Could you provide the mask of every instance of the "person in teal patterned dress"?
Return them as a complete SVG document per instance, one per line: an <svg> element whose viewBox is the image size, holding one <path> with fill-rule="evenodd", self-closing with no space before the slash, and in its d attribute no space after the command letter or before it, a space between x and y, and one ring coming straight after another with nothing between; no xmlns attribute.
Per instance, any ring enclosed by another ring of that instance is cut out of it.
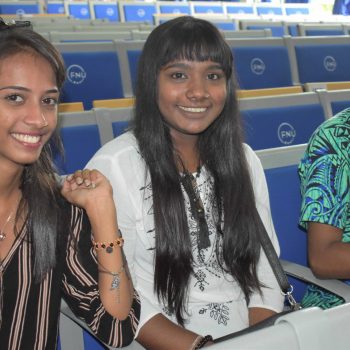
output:
<svg viewBox="0 0 350 350"><path fill-rule="evenodd" d="M304 156L299 165L299 172L301 183L302 200L300 222L301 226L307 230L308 236L308 253L310 266L315 275L320 278L335 278L343 280L350 285L350 143L350 107L326 121L315 131L310 140ZM343 299L313 285L309 285L302 301L303 307L318 306L324 309L344 303Z"/></svg>

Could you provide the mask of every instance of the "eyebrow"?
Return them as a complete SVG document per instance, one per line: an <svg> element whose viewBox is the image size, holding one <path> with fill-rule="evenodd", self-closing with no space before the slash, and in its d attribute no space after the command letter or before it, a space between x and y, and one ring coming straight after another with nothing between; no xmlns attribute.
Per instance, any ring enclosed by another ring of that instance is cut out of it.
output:
<svg viewBox="0 0 350 350"><path fill-rule="evenodd" d="M8 89L24 91L28 92L31 90L29 89L24 87L18 86L3 86L5 87L0 87L0 91ZM46 93L58 93L58 89L54 88L52 89L50 89L45 92Z"/></svg>
<svg viewBox="0 0 350 350"><path fill-rule="evenodd" d="M184 69L190 67L190 64L178 62L174 63L169 63L169 64L164 66L163 69L179 68L183 68ZM223 68L220 64L216 63L213 63L213 64L207 67L207 69L216 69L223 70Z"/></svg>

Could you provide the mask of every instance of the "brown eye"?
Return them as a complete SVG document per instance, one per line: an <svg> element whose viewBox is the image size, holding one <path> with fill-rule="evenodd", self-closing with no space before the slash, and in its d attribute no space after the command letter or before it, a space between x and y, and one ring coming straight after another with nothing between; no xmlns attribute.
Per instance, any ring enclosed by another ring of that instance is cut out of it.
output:
<svg viewBox="0 0 350 350"><path fill-rule="evenodd" d="M215 73L211 73L209 74L208 75L208 79L211 80L217 80L221 78L222 76L222 74Z"/></svg>
<svg viewBox="0 0 350 350"><path fill-rule="evenodd" d="M20 103L24 101L23 97L17 94L11 94L7 96L6 95L5 99L11 102L18 103Z"/></svg>
<svg viewBox="0 0 350 350"><path fill-rule="evenodd" d="M56 106L58 102L57 99L49 97L50 98L47 98L43 99L43 102L45 105Z"/></svg>
<svg viewBox="0 0 350 350"><path fill-rule="evenodd" d="M172 74L171 73L171 77L175 79L182 79L186 78L185 74L184 74L180 72L176 72Z"/></svg>

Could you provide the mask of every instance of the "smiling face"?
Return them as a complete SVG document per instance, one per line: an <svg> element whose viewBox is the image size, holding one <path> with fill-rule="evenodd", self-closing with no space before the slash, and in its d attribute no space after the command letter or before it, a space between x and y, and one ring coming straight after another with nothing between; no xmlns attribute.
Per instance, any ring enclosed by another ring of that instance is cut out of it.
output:
<svg viewBox="0 0 350 350"><path fill-rule="evenodd" d="M167 64L160 70L158 78L158 107L165 121L169 127L173 142L181 142L181 138L197 140L199 134L206 130L218 117L223 109L225 104L227 93L227 83L225 75L220 64L210 61L202 61L177 60Z"/></svg>
<svg viewBox="0 0 350 350"><path fill-rule="evenodd" d="M42 149L44 145L49 139L56 126L57 120L57 103L59 94L54 73L49 63L43 58L35 53L27 52L22 52L5 58L0 61L0 163L6 162L16 166L21 166L35 162L39 157Z"/></svg>

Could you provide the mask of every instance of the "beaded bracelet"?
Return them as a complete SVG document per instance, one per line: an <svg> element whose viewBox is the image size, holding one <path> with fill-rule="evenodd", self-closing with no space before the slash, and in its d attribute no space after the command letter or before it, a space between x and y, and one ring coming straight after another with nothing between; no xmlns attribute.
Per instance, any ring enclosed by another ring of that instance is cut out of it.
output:
<svg viewBox="0 0 350 350"><path fill-rule="evenodd" d="M196 339L195 339L191 345L190 350L194 350L197 344L197 342L199 342L203 337L200 335L198 335Z"/></svg>
<svg viewBox="0 0 350 350"><path fill-rule="evenodd" d="M193 349L194 350L200 349L204 347L204 345L208 343L209 341L213 341L213 339L211 335L207 335L203 337L202 337L198 343L197 343Z"/></svg>
<svg viewBox="0 0 350 350"><path fill-rule="evenodd" d="M105 242L96 242L92 237L92 244L96 251L100 250L101 249L105 249L107 253L111 253L113 252L113 248L116 246L122 247L124 244L124 240L121 236L121 233L119 229L118 231L118 232L120 236L112 242L107 243Z"/></svg>

